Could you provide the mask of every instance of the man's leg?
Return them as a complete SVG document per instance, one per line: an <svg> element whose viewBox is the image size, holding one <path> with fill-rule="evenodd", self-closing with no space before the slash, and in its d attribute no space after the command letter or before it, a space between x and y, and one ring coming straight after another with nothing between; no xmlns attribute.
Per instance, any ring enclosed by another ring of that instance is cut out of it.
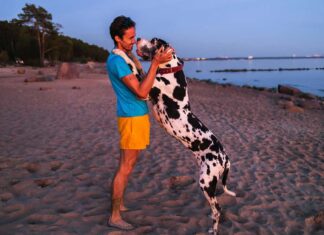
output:
<svg viewBox="0 0 324 235"><path fill-rule="evenodd" d="M135 161L130 164L134 164L132 166L131 172L129 173L127 178L126 179L125 187L124 188L123 195L121 199L120 206L120 211L127 211L128 209L129 208L125 207L124 201L124 197L126 189L128 183L129 177L130 176L137 161L138 156L140 152L140 150L121 150L121 155L124 155L125 157L125 151L128 156L134 156L132 155L136 154L136 156L135 158L131 157L133 162L133 160ZM137 151L137 155L136 153Z"/></svg>
<svg viewBox="0 0 324 235"><path fill-rule="evenodd" d="M113 180L112 187L112 214L110 219L110 223L111 222L115 224L126 225L127 223L121 219L120 210L124 205L123 204L123 200L124 194L128 181L128 179L137 161L137 160L140 150L121 150L119 166Z"/></svg>

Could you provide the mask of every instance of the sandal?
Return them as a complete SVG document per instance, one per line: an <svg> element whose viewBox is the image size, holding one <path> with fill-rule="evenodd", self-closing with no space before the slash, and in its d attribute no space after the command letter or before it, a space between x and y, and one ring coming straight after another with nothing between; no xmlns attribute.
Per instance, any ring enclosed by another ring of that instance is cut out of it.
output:
<svg viewBox="0 0 324 235"><path fill-rule="evenodd" d="M118 223L116 223L111 221L111 216L108 221L108 225L111 227L117 228L123 230L131 230L135 228L130 224L122 220Z"/></svg>

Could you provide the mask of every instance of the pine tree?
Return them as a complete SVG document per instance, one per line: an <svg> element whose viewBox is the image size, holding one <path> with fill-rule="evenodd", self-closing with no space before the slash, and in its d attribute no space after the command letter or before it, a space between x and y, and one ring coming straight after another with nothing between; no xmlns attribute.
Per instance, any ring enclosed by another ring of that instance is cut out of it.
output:
<svg viewBox="0 0 324 235"><path fill-rule="evenodd" d="M46 49L46 37L50 34L59 32L58 31L58 30L61 26L52 22L52 15L46 11L43 7L37 7L33 4L26 4L22 9L23 13L22 13L18 15L19 19L17 20L13 20L13 22L20 24L27 25L33 27L34 30L37 38L39 50L40 64L42 66L44 66L45 55Z"/></svg>

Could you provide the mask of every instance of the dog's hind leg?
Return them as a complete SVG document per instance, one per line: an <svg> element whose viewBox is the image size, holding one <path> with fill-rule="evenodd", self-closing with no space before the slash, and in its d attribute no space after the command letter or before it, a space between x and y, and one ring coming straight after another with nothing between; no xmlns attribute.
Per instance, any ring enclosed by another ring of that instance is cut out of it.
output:
<svg viewBox="0 0 324 235"><path fill-rule="evenodd" d="M230 162L228 159L227 162L225 164L225 169L224 169L222 181L224 192L225 193L231 196L235 197L236 195L235 193L227 189L226 183L228 176L230 168Z"/></svg>
<svg viewBox="0 0 324 235"><path fill-rule="evenodd" d="M215 235L217 234L219 221L221 213L221 209L217 201L215 194L217 182L217 177L215 176L212 177L208 175L206 175L206 171L202 171L200 174L200 187L209 203L211 208L212 214L211 216L213 220L213 226L209 231L209 233L213 233Z"/></svg>

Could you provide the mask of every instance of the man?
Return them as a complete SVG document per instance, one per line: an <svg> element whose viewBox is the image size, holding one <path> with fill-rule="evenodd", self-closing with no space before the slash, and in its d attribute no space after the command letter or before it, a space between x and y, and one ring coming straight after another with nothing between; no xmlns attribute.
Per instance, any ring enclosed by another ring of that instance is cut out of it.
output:
<svg viewBox="0 0 324 235"><path fill-rule="evenodd" d="M122 219L120 212L128 209L124 205L123 197L128 180L137 160L140 151L146 148L149 143L150 126L148 114L148 108L146 103L143 99L147 97L153 85L155 77L159 64L167 62L172 59L172 51L164 52L160 50L153 59L147 75L140 82L132 72L129 66L122 57L111 52L107 60L107 68L109 77L117 99L117 106L118 128L120 135L120 155L119 166L112 182L112 214L108 221L108 225L121 229L128 230L133 229L133 226ZM110 33L116 48L122 51L132 59L131 52L136 41L135 36L136 38L135 22L128 17L123 16L119 16L110 24Z"/></svg>

